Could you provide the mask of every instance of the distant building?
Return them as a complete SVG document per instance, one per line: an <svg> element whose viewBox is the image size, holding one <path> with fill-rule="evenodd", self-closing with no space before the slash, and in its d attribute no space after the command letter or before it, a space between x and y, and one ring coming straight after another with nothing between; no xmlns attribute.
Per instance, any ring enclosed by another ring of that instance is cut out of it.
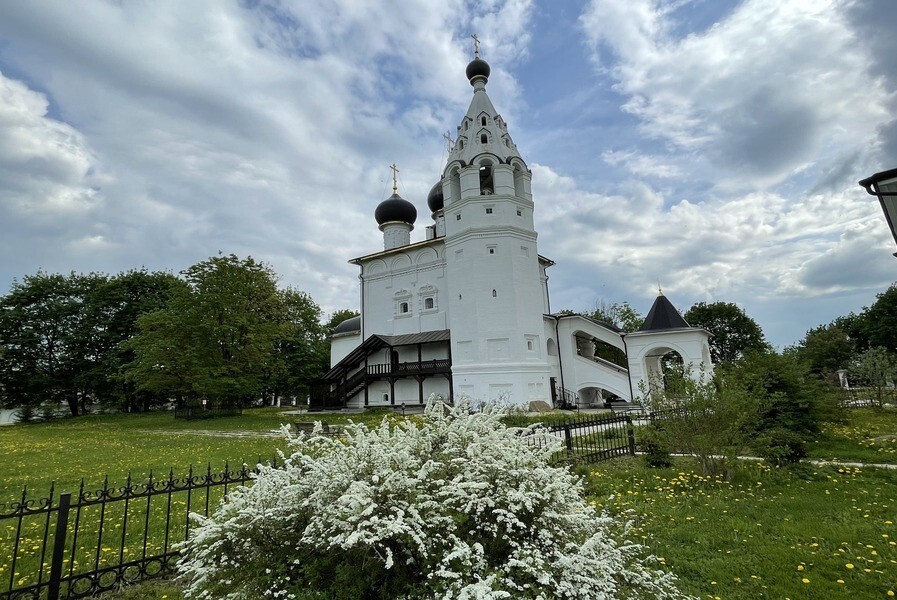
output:
<svg viewBox="0 0 897 600"><path fill-rule="evenodd" d="M324 386L312 399L312 406L371 406L422 403L432 393L448 399L466 395L475 400L505 402L526 407L530 402L599 404L614 396L628 400L638 398L644 381L661 369L661 357L675 352L685 364L710 366L707 331L690 327L662 294L657 298L640 332L625 334L617 328L580 315L551 314L547 270L555 263L538 253L530 172L485 90L491 67L477 56L467 67L466 74L473 88L473 99L457 130L442 178L428 194L427 204L432 217L424 241L410 243L417 214L415 206L396 193L378 205L374 216L384 237L384 250L350 260L361 269L361 315L338 324L332 334L331 369L324 378ZM596 343L616 347L625 358L618 364L595 356Z"/></svg>

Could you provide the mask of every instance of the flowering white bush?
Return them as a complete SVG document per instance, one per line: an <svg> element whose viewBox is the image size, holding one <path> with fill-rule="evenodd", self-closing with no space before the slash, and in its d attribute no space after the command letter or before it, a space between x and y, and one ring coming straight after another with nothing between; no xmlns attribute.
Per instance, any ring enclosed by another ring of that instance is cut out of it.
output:
<svg viewBox="0 0 897 600"><path fill-rule="evenodd" d="M201 525L181 550L185 553L177 569L187 584L186 597L219 600L342 598L540 599L679 598L671 575L649 569L639 562L642 547L610 538L614 523L584 501L580 482L566 469L548 466L548 455L557 448L538 449L528 444L521 430L506 428L500 423L501 409L489 408L471 415L464 403L451 410L431 401L424 420L390 423L385 419L379 427L348 426L343 441L315 435L294 437L284 430L293 451L283 468L263 468L253 485L237 489L211 518L194 517Z"/></svg>

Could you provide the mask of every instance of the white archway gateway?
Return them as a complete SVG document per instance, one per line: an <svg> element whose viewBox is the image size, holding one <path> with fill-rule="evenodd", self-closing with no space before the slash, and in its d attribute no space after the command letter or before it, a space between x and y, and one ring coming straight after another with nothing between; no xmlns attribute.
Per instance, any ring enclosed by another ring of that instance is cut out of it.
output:
<svg viewBox="0 0 897 600"><path fill-rule="evenodd" d="M713 367L710 358L709 343L710 333L703 329L690 326L661 292L655 301L641 329L625 336L630 377L635 399L643 400L650 391L651 384L662 384L664 377L664 357L678 357L684 370L693 376L710 375Z"/></svg>

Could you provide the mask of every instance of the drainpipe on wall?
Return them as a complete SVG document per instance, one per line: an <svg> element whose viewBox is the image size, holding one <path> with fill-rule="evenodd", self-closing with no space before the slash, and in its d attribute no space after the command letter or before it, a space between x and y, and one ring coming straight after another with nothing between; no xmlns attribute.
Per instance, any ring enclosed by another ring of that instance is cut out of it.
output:
<svg viewBox="0 0 897 600"><path fill-rule="evenodd" d="M631 398L630 397L630 402L635 402L635 397L632 382L631 365L629 359L628 347L626 343L626 332L620 335L624 345L624 351L626 355L627 359L627 370L628 380Z"/></svg>

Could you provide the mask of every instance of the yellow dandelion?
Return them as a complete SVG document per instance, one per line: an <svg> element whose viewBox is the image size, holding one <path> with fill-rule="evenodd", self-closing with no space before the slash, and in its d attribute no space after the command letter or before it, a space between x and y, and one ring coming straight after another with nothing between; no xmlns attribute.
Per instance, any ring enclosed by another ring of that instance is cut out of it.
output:
<svg viewBox="0 0 897 600"><path fill-rule="evenodd" d="M807 578L803 578L802 581L802 583L807 584L811 583L809 582L811 581Z"/></svg>
<svg viewBox="0 0 897 600"><path fill-rule="evenodd" d="M855 566L851 563L846 563L845 566L848 569L853 569L854 567Z"/></svg>
<svg viewBox="0 0 897 600"><path fill-rule="evenodd" d="M804 570L804 566L802 565L798 565L797 567L797 571L799 571L799 572Z"/></svg>

